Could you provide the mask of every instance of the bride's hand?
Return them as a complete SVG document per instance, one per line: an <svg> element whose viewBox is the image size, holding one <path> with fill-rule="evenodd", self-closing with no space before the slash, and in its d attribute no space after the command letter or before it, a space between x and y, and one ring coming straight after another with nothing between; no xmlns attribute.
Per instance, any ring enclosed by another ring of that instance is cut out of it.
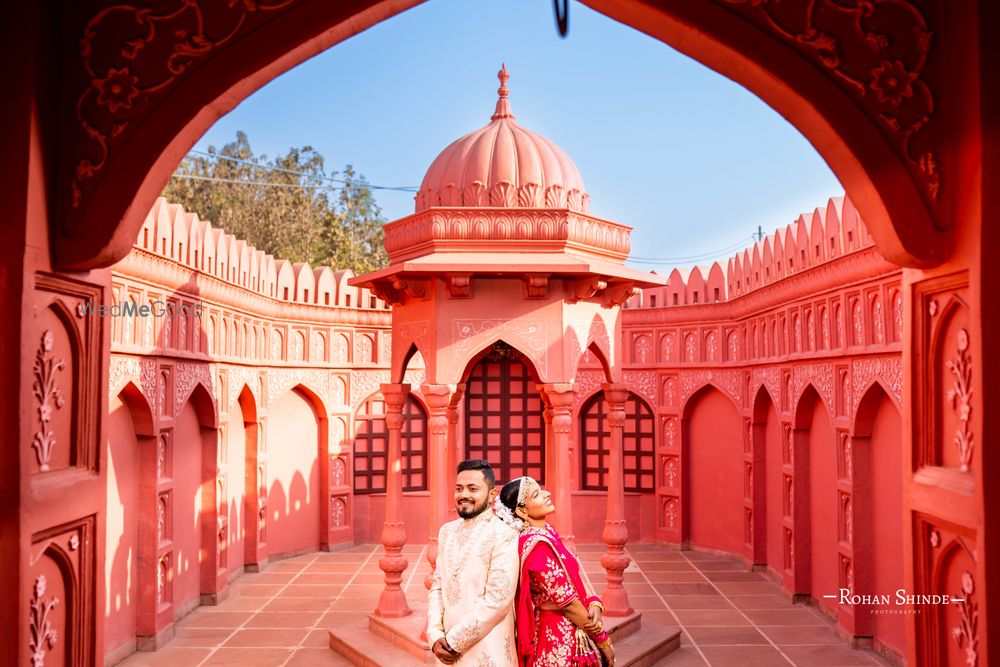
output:
<svg viewBox="0 0 1000 667"><path fill-rule="evenodd" d="M613 646L609 643L606 648L600 649L605 657L606 658L608 667L615 667L615 656Z"/></svg>
<svg viewBox="0 0 1000 667"><path fill-rule="evenodd" d="M588 621L584 627L585 631L591 634L599 633L603 627L602 614L602 609L596 605L591 605L588 610Z"/></svg>

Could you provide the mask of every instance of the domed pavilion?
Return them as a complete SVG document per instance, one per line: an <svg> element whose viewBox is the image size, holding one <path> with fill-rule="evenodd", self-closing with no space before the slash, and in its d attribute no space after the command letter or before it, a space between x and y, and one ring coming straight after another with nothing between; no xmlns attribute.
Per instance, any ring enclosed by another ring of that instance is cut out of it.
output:
<svg viewBox="0 0 1000 667"><path fill-rule="evenodd" d="M589 215L589 197L579 170L561 147L516 123L507 85L510 76L505 66L499 72L499 96L489 124L452 142L432 162L417 193L414 214L385 225L385 245L390 257L389 267L351 280L392 304L392 383L382 385L389 438L386 514L382 540L387 554L379 564L386 573L386 586L370 623L371 630L384 635L417 636L421 622L404 619L412 612L399 582L408 562L401 554L409 530L429 536L428 560L434 565L438 527L450 518L451 483L457 461L470 455L491 460L501 482L525 474L535 476L554 492L557 528L571 545L574 539L572 489L578 465L571 435L576 371L586 351L602 365L611 437L607 515L580 517L587 522L604 520L607 552L601 560L609 582L602 594L608 616L620 617L619 639L635 632L641 623L621 583L629 560L624 551L628 536L624 507L622 443L627 387L621 383L621 306L641 289L665 284L663 277L624 266L630 250L630 227ZM426 367L426 380L420 389L428 407L428 467L430 506L427 526L404 526L401 520L402 487L400 437L403 409L411 386L402 382L409 363L418 353ZM656 625L635 636L645 651L667 651L676 644L676 632ZM331 633L331 644L350 656L348 633ZM541 401L536 415L518 412L532 400ZM464 424L459 425L459 401L465 398ZM510 423L528 423L524 430L510 430Z"/></svg>

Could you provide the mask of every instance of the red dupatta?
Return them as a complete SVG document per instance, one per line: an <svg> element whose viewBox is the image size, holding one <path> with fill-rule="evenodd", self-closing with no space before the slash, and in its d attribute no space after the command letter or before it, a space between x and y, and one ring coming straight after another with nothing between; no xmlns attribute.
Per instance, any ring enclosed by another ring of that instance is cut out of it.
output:
<svg viewBox="0 0 1000 667"><path fill-rule="evenodd" d="M530 576L526 568L528 557L534 549L540 546L551 549L557 561L561 563L568 579L572 582L578 599L587 607L592 600L598 600L598 596L587 596L583 582L579 572L579 561L566 547L556 530L547 523L545 528L528 528L519 536L520 572L517 596L515 603L516 631L519 665L525 667L529 666L534 655L535 609L530 590Z"/></svg>

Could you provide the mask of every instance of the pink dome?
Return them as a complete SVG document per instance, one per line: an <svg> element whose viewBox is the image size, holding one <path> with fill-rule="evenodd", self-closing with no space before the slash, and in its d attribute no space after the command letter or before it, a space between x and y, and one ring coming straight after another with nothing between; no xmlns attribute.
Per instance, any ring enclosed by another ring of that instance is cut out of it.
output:
<svg viewBox="0 0 1000 667"><path fill-rule="evenodd" d="M506 85L509 75L504 65L498 74L501 83L496 109L488 125L457 140L444 149L429 167L416 196L416 213L434 206L475 207L565 208L586 213L589 209L589 198L579 171L565 152L549 140L517 125L510 104Z"/></svg>

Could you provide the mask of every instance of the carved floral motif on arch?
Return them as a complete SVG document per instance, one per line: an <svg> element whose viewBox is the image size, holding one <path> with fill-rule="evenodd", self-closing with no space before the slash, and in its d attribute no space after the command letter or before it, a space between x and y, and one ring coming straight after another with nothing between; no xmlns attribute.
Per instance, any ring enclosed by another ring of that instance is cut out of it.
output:
<svg viewBox="0 0 1000 667"><path fill-rule="evenodd" d="M751 387L753 392L750 396L756 396L758 387L762 385L767 389L771 402L775 405L776 411L780 411L781 400L780 383L780 368L771 366L773 367L756 367L751 370Z"/></svg>
<svg viewBox="0 0 1000 667"><path fill-rule="evenodd" d="M430 321L425 320L402 323L393 327L392 333L393 337L391 348L392 354L392 368L401 368L403 361L403 357L409 350L411 345L415 345L420 354L424 357L426 363L430 346Z"/></svg>
<svg viewBox="0 0 1000 667"><path fill-rule="evenodd" d="M928 201L937 201L941 185L940 165L923 132L937 118L933 94L925 79L925 67L934 43L933 32L920 5L902 0L848 5L831 0L805 3L771 3L754 0L715 0L720 7L737 14L808 56L878 124L880 130L906 164ZM935 221L939 229L947 229L945 222Z"/></svg>
<svg viewBox="0 0 1000 667"><path fill-rule="evenodd" d="M573 384L574 393L573 400L573 414L578 413L581 405L595 393L599 390L606 379L602 370L594 369L579 369Z"/></svg>
<svg viewBox="0 0 1000 667"><path fill-rule="evenodd" d="M544 381L548 378L548 356L546 347L547 339L545 322L538 320L468 319L454 319L453 324L453 335L452 356L457 365L472 358L477 352L492 343L502 339L531 360L540 378Z"/></svg>
<svg viewBox="0 0 1000 667"><path fill-rule="evenodd" d="M694 392L706 385L710 384L720 388L730 395L737 406L742 405L741 394L741 376L736 370L728 369L708 369L704 370L680 371L679 376L681 384L681 394L680 401L683 405Z"/></svg>
<svg viewBox="0 0 1000 667"><path fill-rule="evenodd" d="M156 396L156 359L114 355L113 353L110 358L108 392L109 401L117 395L131 381L140 389L149 403L151 412L153 412L153 402Z"/></svg>
<svg viewBox="0 0 1000 667"><path fill-rule="evenodd" d="M261 405L260 397L261 393L260 381L260 377L255 367L232 366L228 368L227 393L227 405L232 406L241 392L244 386L249 388L254 399L256 405Z"/></svg>
<svg viewBox="0 0 1000 667"><path fill-rule="evenodd" d="M630 390L643 397L647 404L651 406L657 405L657 375L656 371L650 370L625 370L623 373L623 382L628 385Z"/></svg>
<svg viewBox="0 0 1000 667"><path fill-rule="evenodd" d="M104 7L91 16L82 30L78 53L85 76L75 104L67 100L67 108L75 108L76 134L71 140L72 150L69 202L74 209L81 206L85 192L95 187L91 181L103 171L119 147L127 143L132 124L159 100L163 99L192 66L233 40L241 32L246 33L268 20L267 13L287 7L293 0L264 1L251 3L226 3L218 6L192 2L183 2L158 12L149 8L119 4ZM74 230L75 220L69 220L69 230Z"/></svg>
<svg viewBox="0 0 1000 667"><path fill-rule="evenodd" d="M902 362L899 356L873 358L853 359L851 367L852 409L851 414L856 415L859 404L868 388L875 379L879 380L893 398L898 408L902 405Z"/></svg>
<svg viewBox="0 0 1000 667"><path fill-rule="evenodd" d="M212 380L212 375L209 365L204 363L198 363L178 362L174 368L175 401L175 411L180 409L188 399L196 384L202 384L214 400L220 398L215 395L215 386Z"/></svg>
<svg viewBox="0 0 1000 667"><path fill-rule="evenodd" d="M828 363L813 363L809 364L795 364L792 369L793 385L793 394L796 406L806 385L812 384L826 405L829 414L835 414L833 402L834 392L834 372L833 365Z"/></svg>
<svg viewBox="0 0 1000 667"><path fill-rule="evenodd" d="M377 370L352 370L350 374L350 403L352 412L356 411L358 406L367 398L372 394L380 390L380 384L391 382L389 369L379 369Z"/></svg>
<svg viewBox="0 0 1000 667"><path fill-rule="evenodd" d="M310 369L299 368L295 369L267 369L267 404L269 408L279 398L289 390L296 386L301 385L316 394L327 408L329 404L329 372L322 369Z"/></svg>

